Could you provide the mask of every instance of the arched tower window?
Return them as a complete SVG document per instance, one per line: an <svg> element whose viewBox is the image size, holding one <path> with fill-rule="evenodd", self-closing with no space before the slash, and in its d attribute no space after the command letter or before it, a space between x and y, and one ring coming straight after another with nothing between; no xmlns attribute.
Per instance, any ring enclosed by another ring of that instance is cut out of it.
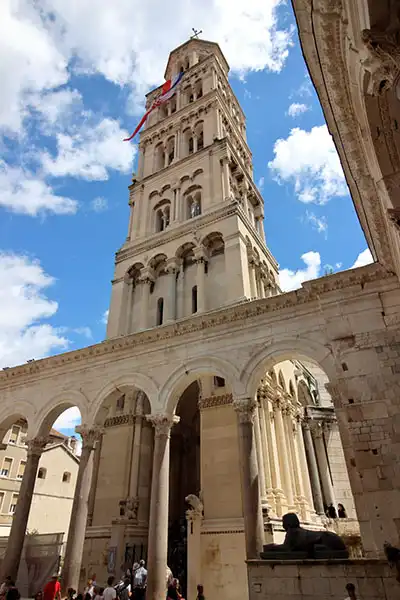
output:
<svg viewBox="0 0 400 600"><path fill-rule="evenodd" d="M187 204L188 218L194 218L200 215L201 213L201 193L199 190L194 193L190 194L187 199Z"/></svg>
<svg viewBox="0 0 400 600"><path fill-rule="evenodd" d="M194 149L194 143L193 136L190 135L188 138L188 155L191 155L193 153Z"/></svg>
<svg viewBox="0 0 400 600"><path fill-rule="evenodd" d="M202 97L203 95L202 85L202 81L200 80L195 83L195 91L196 99L198 99Z"/></svg>
<svg viewBox="0 0 400 600"><path fill-rule="evenodd" d="M160 143L155 149L155 171L158 171L164 168L165 164L165 154L164 147L162 143Z"/></svg>
<svg viewBox="0 0 400 600"><path fill-rule="evenodd" d="M157 302L157 318L156 325L159 326L163 324L163 316L164 302L163 298L159 298Z"/></svg>
<svg viewBox="0 0 400 600"><path fill-rule="evenodd" d="M158 209L156 213L156 232L160 232L163 231L163 218L162 209Z"/></svg>
<svg viewBox="0 0 400 600"><path fill-rule="evenodd" d="M196 313L198 309L197 300L197 287L195 284L192 289L192 313Z"/></svg>
<svg viewBox="0 0 400 600"><path fill-rule="evenodd" d="M170 165L174 159L175 155L175 137L170 137L172 138L169 138L166 145L166 149L168 160L168 165Z"/></svg>
<svg viewBox="0 0 400 600"><path fill-rule="evenodd" d="M195 133L197 140L197 150L202 150L204 146L203 126L203 123L199 123L196 127L195 129Z"/></svg>
<svg viewBox="0 0 400 600"><path fill-rule="evenodd" d="M156 210L155 223L155 232L163 232L170 223L170 203L162 205Z"/></svg>

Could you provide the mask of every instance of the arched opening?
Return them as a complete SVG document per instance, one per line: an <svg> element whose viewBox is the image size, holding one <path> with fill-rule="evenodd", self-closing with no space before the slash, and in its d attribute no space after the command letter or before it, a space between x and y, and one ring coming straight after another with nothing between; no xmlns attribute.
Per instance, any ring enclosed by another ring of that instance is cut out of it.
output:
<svg viewBox="0 0 400 600"><path fill-rule="evenodd" d="M94 527L108 527L115 532L115 522L124 523L124 532L118 548L113 556L117 565L123 566L123 570L132 569L133 564L142 559L147 560L147 532L140 524L149 521L154 438L154 428L145 416L152 412L149 400L144 391L134 384L135 375L113 381L96 399L95 423L102 429L102 434L94 451L93 462L92 486L89 497L89 507L88 524ZM92 557L84 554L82 566L88 578L95 572L97 581L106 582L109 575L107 561L103 558L109 556L107 543L96 540L93 550L94 563Z"/></svg>
<svg viewBox="0 0 400 600"><path fill-rule="evenodd" d="M164 227L163 214L162 209L158 209L156 212L156 228L155 226L156 232L160 232L163 231Z"/></svg>
<svg viewBox="0 0 400 600"><path fill-rule="evenodd" d="M165 164L165 152L163 143L160 143L156 146L155 151L155 172L156 172L164 168Z"/></svg>
<svg viewBox="0 0 400 600"><path fill-rule="evenodd" d="M202 150L204 147L203 125L203 124L204 123L200 122L196 126L194 131L197 139L197 150Z"/></svg>
<svg viewBox="0 0 400 600"><path fill-rule="evenodd" d="M192 135L191 134L188 138L188 147L187 154L189 155L193 154L194 150L194 140Z"/></svg>
<svg viewBox="0 0 400 600"><path fill-rule="evenodd" d="M274 361L269 359L257 366L257 378L254 371L254 384L259 381L257 391L257 419L255 423L255 431L259 469L259 483L262 502L269 505L273 540L279 541L279 528L283 514L294 511L306 528L313 527L326 528L342 536L352 557L360 557L362 553L360 532L350 480L351 474L347 472L344 450L341 440L338 421L332 399L327 389L328 377L319 365L312 359L298 355L295 351L277 354ZM345 507L345 518L339 519L338 505Z"/></svg>
<svg viewBox="0 0 400 600"><path fill-rule="evenodd" d="M164 302L163 298L159 298L157 301L157 314L156 325L159 326L163 324L164 303Z"/></svg>
<svg viewBox="0 0 400 600"><path fill-rule="evenodd" d="M192 287L192 313L196 313L198 309L197 304L197 285L196 285Z"/></svg>
<svg viewBox="0 0 400 600"><path fill-rule="evenodd" d="M166 143L167 163L169 165L173 162L175 155L175 137L172 137L168 139Z"/></svg>
<svg viewBox="0 0 400 600"><path fill-rule="evenodd" d="M196 99L202 98L203 94L202 82L203 81L199 80L195 83L195 88L194 86L195 91Z"/></svg>
<svg viewBox="0 0 400 600"><path fill-rule="evenodd" d="M155 231L160 232L164 231L170 224L170 205L169 201L163 200L155 207Z"/></svg>
<svg viewBox="0 0 400 600"><path fill-rule="evenodd" d="M189 219L194 218L201 215L201 189L196 189L188 193L186 202L187 206L187 218Z"/></svg>
<svg viewBox="0 0 400 600"><path fill-rule="evenodd" d="M201 488L200 477L200 414L198 406L199 394L199 385L196 380L183 393L177 405L176 413L180 418L180 422L171 431L170 462L170 489L169 512L169 533L168 564L174 575L179 579L184 597L186 597L187 571L187 523L185 512L188 507L185 500L191 494L199 496Z"/></svg>

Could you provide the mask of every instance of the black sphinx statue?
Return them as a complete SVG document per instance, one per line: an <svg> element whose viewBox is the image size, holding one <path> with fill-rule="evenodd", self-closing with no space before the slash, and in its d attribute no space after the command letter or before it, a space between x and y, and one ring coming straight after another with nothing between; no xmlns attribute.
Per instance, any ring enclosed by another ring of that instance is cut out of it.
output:
<svg viewBox="0 0 400 600"><path fill-rule="evenodd" d="M345 559L350 556L341 537L335 533L327 530L315 531L304 529L300 526L300 521L295 513L286 513L282 519L282 524L286 534L283 544L269 544L264 546L264 550L261 554L261 558L267 560L290 560L313 559Z"/></svg>

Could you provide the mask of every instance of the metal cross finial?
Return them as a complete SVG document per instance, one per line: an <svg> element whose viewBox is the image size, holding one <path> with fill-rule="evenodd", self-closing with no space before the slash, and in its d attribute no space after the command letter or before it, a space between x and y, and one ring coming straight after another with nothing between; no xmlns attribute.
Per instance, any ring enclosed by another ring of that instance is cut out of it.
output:
<svg viewBox="0 0 400 600"><path fill-rule="evenodd" d="M198 39L199 34L203 33L202 32L202 30L196 31L196 29L194 28L192 28L193 34L190 38L191 39Z"/></svg>

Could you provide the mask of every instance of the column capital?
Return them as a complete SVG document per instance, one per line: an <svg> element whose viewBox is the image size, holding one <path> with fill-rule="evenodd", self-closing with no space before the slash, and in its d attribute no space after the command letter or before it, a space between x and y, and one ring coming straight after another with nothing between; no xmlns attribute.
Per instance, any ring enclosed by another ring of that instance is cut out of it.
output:
<svg viewBox="0 0 400 600"><path fill-rule="evenodd" d="M28 449L27 454L29 456L38 456L40 457L45 447L50 441L49 437L41 436L26 441Z"/></svg>
<svg viewBox="0 0 400 600"><path fill-rule="evenodd" d="M207 262L208 258L207 252L205 247L203 246L198 246L193 249L194 256L196 264L197 263L202 263Z"/></svg>
<svg viewBox="0 0 400 600"><path fill-rule="evenodd" d="M180 421L180 417L176 415L167 414L163 414L154 414L146 415L146 419L152 424L155 430L155 437L167 436L170 437L172 427Z"/></svg>
<svg viewBox="0 0 400 600"><path fill-rule="evenodd" d="M93 450L95 445L97 441L99 441L104 433L104 429L98 426L88 427L84 425L75 427L75 432L82 436L82 448L88 448L89 450Z"/></svg>
<svg viewBox="0 0 400 600"><path fill-rule="evenodd" d="M310 420L310 424L309 424L313 438L317 439L322 437L323 431L322 423L318 421L312 420Z"/></svg>
<svg viewBox="0 0 400 600"><path fill-rule="evenodd" d="M180 268L182 264L182 259L180 259L176 257L172 257L166 260L166 269L167 273L176 273Z"/></svg>
<svg viewBox="0 0 400 600"><path fill-rule="evenodd" d="M247 397L235 398L232 404L234 409L237 413L240 423L252 423L254 422L256 407L257 409L257 402L255 398Z"/></svg>
<svg viewBox="0 0 400 600"><path fill-rule="evenodd" d="M150 284L154 283L155 279L155 274L153 270L153 269L146 267L141 269L140 273L139 282L141 283Z"/></svg>

